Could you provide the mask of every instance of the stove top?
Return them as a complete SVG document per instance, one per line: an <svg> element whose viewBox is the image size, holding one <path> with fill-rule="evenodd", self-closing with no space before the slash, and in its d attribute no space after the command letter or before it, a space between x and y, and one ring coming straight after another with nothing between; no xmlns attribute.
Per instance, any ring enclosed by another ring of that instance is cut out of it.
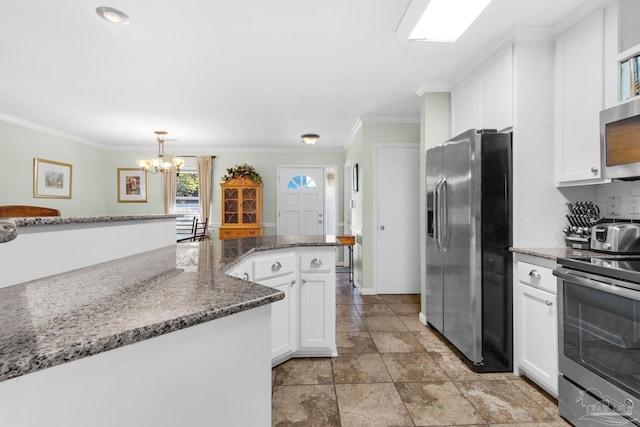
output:
<svg viewBox="0 0 640 427"><path fill-rule="evenodd" d="M609 257L605 256L593 257L583 257L559 258L558 263L562 266L568 268L587 272L633 282L640 283L640 255L618 256Z"/></svg>

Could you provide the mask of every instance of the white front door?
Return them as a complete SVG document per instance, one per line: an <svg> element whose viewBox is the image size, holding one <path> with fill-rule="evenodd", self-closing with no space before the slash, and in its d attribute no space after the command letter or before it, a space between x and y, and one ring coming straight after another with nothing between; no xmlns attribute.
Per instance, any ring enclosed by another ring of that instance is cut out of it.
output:
<svg viewBox="0 0 640 427"><path fill-rule="evenodd" d="M375 224L375 267L374 286L378 294L420 294L420 288L420 180L419 173L420 153L418 145L401 145L381 145L375 147L375 207L376 211Z"/></svg>
<svg viewBox="0 0 640 427"><path fill-rule="evenodd" d="M325 172L323 167L278 167L278 206L277 235L325 235Z"/></svg>

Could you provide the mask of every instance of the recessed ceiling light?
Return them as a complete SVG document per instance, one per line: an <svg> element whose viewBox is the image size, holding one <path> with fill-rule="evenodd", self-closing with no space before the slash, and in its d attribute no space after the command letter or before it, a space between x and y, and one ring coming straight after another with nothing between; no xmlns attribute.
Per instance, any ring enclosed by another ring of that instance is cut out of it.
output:
<svg viewBox="0 0 640 427"><path fill-rule="evenodd" d="M431 0L423 14L413 30L409 36L409 40L416 40L438 42L455 42L466 30L487 6L491 0Z"/></svg>
<svg viewBox="0 0 640 427"><path fill-rule="evenodd" d="M98 7L95 12L103 19L111 23L119 24L124 25L129 23L129 17L123 12L113 8L107 7Z"/></svg>

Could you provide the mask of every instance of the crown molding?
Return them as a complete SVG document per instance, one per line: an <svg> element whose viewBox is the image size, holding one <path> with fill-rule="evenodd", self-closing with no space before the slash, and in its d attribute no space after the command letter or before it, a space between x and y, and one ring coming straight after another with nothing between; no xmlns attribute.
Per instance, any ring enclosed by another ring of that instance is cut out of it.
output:
<svg viewBox="0 0 640 427"><path fill-rule="evenodd" d="M361 116L360 119L363 124L374 123L400 124L420 124L420 116L380 116L372 115L370 116Z"/></svg>
<svg viewBox="0 0 640 427"><path fill-rule="evenodd" d="M434 92L450 92L452 88L450 82L425 82L420 85L420 87L416 90L416 94L421 98L425 93Z"/></svg>
<svg viewBox="0 0 640 427"><path fill-rule="evenodd" d="M2 113L0 113L0 120L16 125L40 132L53 136L88 145L102 149L108 149L103 145L87 139L52 128L33 122Z"/></svg>

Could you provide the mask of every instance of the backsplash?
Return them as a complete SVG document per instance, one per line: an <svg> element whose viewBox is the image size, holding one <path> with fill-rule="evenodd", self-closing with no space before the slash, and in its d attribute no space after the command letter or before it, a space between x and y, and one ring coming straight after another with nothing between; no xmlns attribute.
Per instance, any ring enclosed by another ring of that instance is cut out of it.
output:
<svg viewBox="0 0 640 427"><path fill-rule="evenodd" d="M595 201L599 207L604 217L615 219L629 219L640 220L640 181L632 181L628 182L622 181L617 181L610 184L605 184L597 186L597 200Z"/></svg>

